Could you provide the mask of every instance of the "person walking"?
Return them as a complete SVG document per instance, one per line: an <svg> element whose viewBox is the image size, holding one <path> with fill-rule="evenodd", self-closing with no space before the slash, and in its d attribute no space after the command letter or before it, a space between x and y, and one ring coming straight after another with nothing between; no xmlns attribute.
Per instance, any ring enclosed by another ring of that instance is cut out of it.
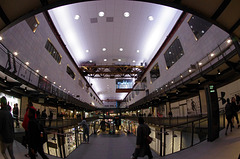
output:
<svg viewBox="0 0 240 159"><path fill-rule="evenodd" d="M16 128L19 128L20 127L19 124L18 116L19 112L18 108L18 104L16 103L15 105L14 103L13 114L16 121Z"/></svg>
<svg viewBox="0 0 240 159"><path fill-rule="evenodd" d="M147 137L150 135L151 131L148 125L144 124L144 120L143 117L139 117L138 120L139 125L137 129L137 130L136 147L134 152L131 157L133 159L137 159L137 157L143 157L147 155L149 159L151 159L153 158L151 150L149 144L147 142Z"/></svg>
<svg viewBox="0 0 240 159"><path fill-rule="evenodd" d="M43 149L43 144L41 140L41 133L39 127L40 127L38 122L35 117L37 115L35 114L36 110L31 108L30 108L28 112L29 121L28 128L28 135L27 140L28 138L28 143L30 151L29 150L29 155L31 159L36 159L36 153L38 152L43 159L48 159L48 158L44 152Z"/></svg>
<svg viewBox="0 0 240 159"><path fill-rule="evenodd" d="M46 119L47 117L46 110L45 108L42 112L41 117L43 126L45 127Z"/></svg>
<svg viewBox="0 0 240 159"><path fill-rule="evenodd" d="M11 158L11 159L15 159L13 152L13 148L14 134L14 123L13 118L10 112L9 111L7 104L7 101L5 97L2 97L1 100L0 120L0 136L1 148L1 152L4 158L7 159L8 159L7 155L6 154L6 149L7 149L9 154Z"/></svg>
<svg viewBox="0 0 240 159"><path fill-rule="evenodd" d="M81 125L83 128L83 139L85 143L89 143L89 127L86 121L87 120L83 120L79 125ZM86 138L87 135L87 140Z"/></svg>
<svg viewBox="0 0 240 159"><path fill-rule="evenodd" d="M49 120L49 127L51 127L51 123L53 118L53 114L51 110L50 112L50 115L48 116Z"/></svg>
<svg viewBox="0 0 240 159"><path fill-rule="evenodd" d="M239 128L240 127L239 122L238 113L237 112L239 111L238 106L237 106L235 97L232 97L231 102L232 109L233 113L232 111L233 119L235 117L237 121L238 127Z"/></svg>
<svg viewBox="0 0 240 159"><path fill-rule="evenodd" d="M227 97L227 103L225 107L225 111L227 122L228 122L227 125L225 133L225 135L227 135L227 131L230 124L230 131L232 132L233 125L232 121L233 113L232 115L233 112L232 107L230 101L229 97L228 99Z"/></svg>
<svg viewBox="0 0 240 159"><path fill-rule="evenodd" d="M29 109L34 109L35 111L37 110L33 107L33 103L30 101L29 100L25 115L24 114L24 118L23 121L22 126L25 130L25 135L23 139L23 145L26 147L28 144L27 135L28 137L28 126L29 120L28 113ZM29 151L30 151L28 146L28 154L25 154L26 157L29 157ZM36 114L35 117L36 119Z"/></svg>

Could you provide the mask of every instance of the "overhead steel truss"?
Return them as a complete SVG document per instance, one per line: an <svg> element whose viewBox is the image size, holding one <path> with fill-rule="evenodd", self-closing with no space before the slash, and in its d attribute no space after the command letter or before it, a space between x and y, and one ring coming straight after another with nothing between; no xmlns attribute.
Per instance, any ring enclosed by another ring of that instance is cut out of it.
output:
<svg viewBox="0 0 240 159"><path fill-rule="evenodd" d="M122 65L96 65L94 66L81 66L80 69L82 72L84 76L86 76L98 78L137 78L141 76L145 69L145 67L143 66Z"/></svg>

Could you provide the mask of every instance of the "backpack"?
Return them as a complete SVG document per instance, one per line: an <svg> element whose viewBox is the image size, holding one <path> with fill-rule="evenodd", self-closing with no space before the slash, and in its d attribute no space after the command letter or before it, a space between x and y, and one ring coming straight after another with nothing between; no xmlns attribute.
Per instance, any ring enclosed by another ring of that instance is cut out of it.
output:
<svg viewBox="0 0 240 159"><path fill-rule="evenodd" d="M37 121L39 134L40 141L43 145L46 141L47 143L47 139L48 140L46 131L43 126L43 125L38 122Z"/></svg>

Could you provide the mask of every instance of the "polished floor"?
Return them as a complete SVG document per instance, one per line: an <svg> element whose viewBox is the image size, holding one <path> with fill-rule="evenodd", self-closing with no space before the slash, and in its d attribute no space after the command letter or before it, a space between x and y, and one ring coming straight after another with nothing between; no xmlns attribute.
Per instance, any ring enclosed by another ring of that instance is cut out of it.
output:
<svg viewBox="0 0 240 159"><path fill-rule="evenodd" d="M82 144L66 158L69 159L129 159L134 150L136 137L133 135L127 135L129 136L123 135L118 135L113 136L107 135L92 135L90 138L90 144ZM171 155L164 157L160 157L153 152L154 158L173 159L237 159L240 153L240 129L234 128L232 133L229 132L227 136L224 135L224 130L220 132L220 138L219 138L213 142L209 142L205 141L193 147ZM16 159L25 159L24 154L28 151L19 143L14 141L14 152ZM49 156L50 159L55 159L57 157ZM1 159L3 158L0 154ZM147 159L147 157L144 158Z"/></svg>

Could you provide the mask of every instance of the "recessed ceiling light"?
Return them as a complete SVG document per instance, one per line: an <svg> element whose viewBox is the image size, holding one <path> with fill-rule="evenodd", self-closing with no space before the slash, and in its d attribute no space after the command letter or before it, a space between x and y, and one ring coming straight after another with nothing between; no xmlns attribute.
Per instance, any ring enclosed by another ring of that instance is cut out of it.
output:
<svg viewBox="0 0 240 159"><path fill-rule="evenodd" d="M121 59L118 59L118 61L121 61Z"/></svg>
<svg viewBox="0 0 240 159"><path fill-rule="evenodd" d="M231 43L231 42L230 38L228 41L227 39L227 43Z"/></svg>
<svg viewBox="0 0 240 159"><path fill-rule="evenodd" d="M107 61L107 59L104 59L104 61Z"/></svg>
<svg viewBox="0 0 240 159"><path fill-rule="evenodd" d="M86 50L87 54L89 51L90 50Z"/></svg>
<svg viewBox="0 0 240 159"><path fill-rule="evenodd" d="M56 84L56 82L53 82L53 84Z"/></svg>
<svg viewBox="0 0 240 159"><path fill-rule="evenodd" d="M153 16L149 16L148 19L149 21L153 21L154 20Z"/></svg>
<svg viewBox="0 0 240 159"><path fill-rule="evenodd" d="M102 11L100 11L98 15L101 17L105 16L104 15L104 12Z"/></svg>
<svg viewBox="0 0 240 159"><path fill-rule="evenodd" d="M94 61L90 60L88 61L91 63Z"/></svg>
<svg viewBox="0 0 240 159"><path fill-rule="evenodd" d="M211 53L211 57L215 56L214 55L214 53Z"/></svg>
<svg viewBox="0 0 240 159"><path fill-rule="evenodd" d="M137 50L137 53L141 52L139 51L141 50Z"/></svg>
<svg viewBox="0 0 240 159"><path fill-rule="evenodd" d="M28 65L31 63L27 62L24 64Z"/></svg>
<svg viewBox="0 0 240 159"><path fill-rule="evenodd" d="M198 63L200 67L202 64L201 62Z"/></svg>
<svg viewBox="0 0 240 159"><path fill-rule="evenodd" d="M79 15L75 15L74 19L77 20L81 17Z"/></svg>
<svg viewBox="0 0 240 159"><path fill-rule="evenodd" d="M171 52L168 53L171 54Z"/></svg>
<svg viewBox="0 0 240 159"><path fill-rule="evenodd" d="M102 51L106 51L106 48L102 48Z"/></svg>
<svg viewBox="0 0 240 159"><path fill-rule="evenodd" d="M18 52L16 52L12 53L16 56L18 55Z"/></svg>
<svg viewBox="0 0 240 159"><path fill-rule="evenodd" d="M119 51L123 51L123 48L120 48Z"/></svg>
<svg viewBox="0 0 240 159"><path fill-rule="evenodd" d="M204 33L204 30L200 31L203 33Z"/></svg>
<svg viewBox="0 0 240 159"><path fill-rule="evenodd" d="M2 36L0 36L0 41L3 40Z"/></svg>
<svg viewBox="0 0 240 159"><path fill-rule="evenodd" d="M137 61L134 60L131 62L135 63Z"/></svg>
<svg viewBox="0 0 240 159"><path fill-rule="evenodd" d="M58 87L61 88L61 85Z"/></svg>
<svg viewBox="0 0 240 159"><path fill-rule="evenodd" d="M37 73L39 73L39 70L36 70Z"/></svg>
<svg viewBox="0 0 240 159"><path fill-rule="evenodd" d="M124 12L124 17L129 17L130 15L130 13L128 12Z"/></svg>
<svg viewBox="0 0 240 159"><path fill-rule="evenodd" d="M47 79L47 76L45 76L43 77Z"/></svg>

